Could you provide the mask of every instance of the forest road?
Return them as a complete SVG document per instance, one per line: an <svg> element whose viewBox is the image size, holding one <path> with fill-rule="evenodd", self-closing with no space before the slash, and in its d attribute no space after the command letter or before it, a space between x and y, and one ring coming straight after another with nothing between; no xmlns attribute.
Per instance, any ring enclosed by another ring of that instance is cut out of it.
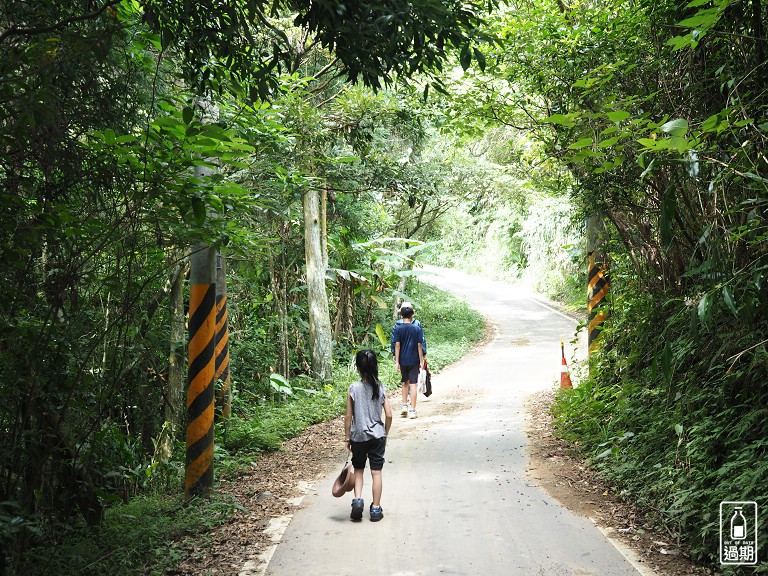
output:
<svg viewBox="0 0 768 576"><path fill-rule="evenodd" d="M351 497L333 498L330 487L343 462L335 463L310 488L274 550L265 573L270 576L431 576L435 575L624 576L642 574L592 522L565 509L526 476L527 464L524 401L531 393L554 386L561 376L560 338L571 339L577 323L533 298L520 289L451 271L433 269L429 281L462 297L495 324L495 335L489 343L434 377L434 394L427 400L420 394L417 419L401 419L396 401L394 422L388 440L383 478L383 521L369 522L370 474L366 469L364 493L366 508L362 523L349 520Z"/></svg>

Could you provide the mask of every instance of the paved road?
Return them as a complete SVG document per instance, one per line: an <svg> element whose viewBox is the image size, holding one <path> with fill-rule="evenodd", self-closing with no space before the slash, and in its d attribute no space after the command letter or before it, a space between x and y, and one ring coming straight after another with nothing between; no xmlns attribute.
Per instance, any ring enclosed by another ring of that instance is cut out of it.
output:
<svg viewBox="0 0 768 576"><path fill-rule="evenodd" d="M420 400L418 420L404 420L396 414L387 448L382 505L386 516L379 524L368 521L367 507L370 501L370 476L366 472L366 512L362 524L349 521L350 497L335 499L329 493L337 465L311 487L278 544L265 573L271 576L321 576L384 575L388 576L477 575L627 576L640 574L588 519L578 517L562 507L526 477L526 441L523 405L528 394L550 387L560 379L560 337L571 338L576 324L512 287L445 271L434 282L464 297L497 325L495 338L489 345L435 377L435 392L429 401Z"/></svg>

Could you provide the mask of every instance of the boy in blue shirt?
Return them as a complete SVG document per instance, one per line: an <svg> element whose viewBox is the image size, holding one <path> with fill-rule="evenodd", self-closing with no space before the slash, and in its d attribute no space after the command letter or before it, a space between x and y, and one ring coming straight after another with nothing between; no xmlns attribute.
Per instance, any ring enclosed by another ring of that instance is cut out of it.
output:
<svg viewBox="0 0 768 576"><path fill-rule="evenodd" d="M400 314L402 318L402 323L396 323L392 332L392 342L394 349L394 360L396 368L401 374L402 390L402 417L416 418L417 388L419 370L424 364L425 347L423 343L425 339L421 324L413 319L414 311L413 305L409 302L403 302L400 309ZM407 400L410 393L410 407Z"/></svg>

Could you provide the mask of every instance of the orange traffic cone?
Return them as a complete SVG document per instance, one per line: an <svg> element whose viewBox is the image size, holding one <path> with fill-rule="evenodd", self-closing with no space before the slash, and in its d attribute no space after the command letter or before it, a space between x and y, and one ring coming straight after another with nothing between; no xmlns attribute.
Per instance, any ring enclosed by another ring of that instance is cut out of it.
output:
<svg viewBox="0 0 768 576"><path fill-rule="evenodd" d="M572 383L570 378L569 369L566 360L564 352L564 343L561 338L561 352L562 356L561 379L561 388L572 387Z"/></svg>

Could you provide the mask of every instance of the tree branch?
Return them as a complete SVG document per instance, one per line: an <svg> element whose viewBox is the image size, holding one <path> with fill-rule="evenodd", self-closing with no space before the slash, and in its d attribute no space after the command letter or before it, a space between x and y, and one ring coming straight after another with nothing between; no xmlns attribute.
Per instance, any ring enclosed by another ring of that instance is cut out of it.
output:
<svg viewBox="0 0 768 576"><path fill-rule="evenodd" d="M12 36L31 36L56 31L66 27L74 23L93 19L99 16L105 11L122 2L122 0L109 0L100 8L88 14L66 18L55 24L33 28L20 28L13 26L4 31L0 36L0 45L8 38Z"/></svg>
<svg viewBox="0 0 768 576"><path fill-rule="evenodd" d="M328 103L335 99L348 89L350 86L350 84L345 84L339 91L329 97L328 98L317 105L317 108L321 108Z"/></svg>

